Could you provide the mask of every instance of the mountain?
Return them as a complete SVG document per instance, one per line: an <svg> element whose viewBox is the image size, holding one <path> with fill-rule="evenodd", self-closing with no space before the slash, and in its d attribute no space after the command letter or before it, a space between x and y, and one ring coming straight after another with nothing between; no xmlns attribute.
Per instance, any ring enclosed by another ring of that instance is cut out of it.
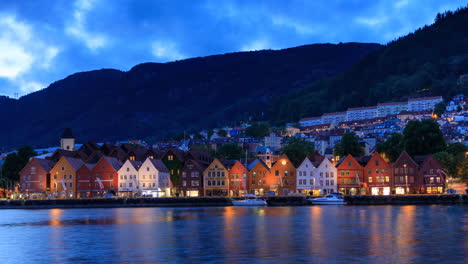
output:
<svg viewBox="0 0 468 264"><path fill-rule="evenodd" d="M129 72L107 69L73 74L62 80L52 83L48 88L22 97L18 100L0 97L0 122L4 124L0 130L0 147L14 147L27 144L39 147L57 144L57 140L64 127L71 127L79 141L94 140L119 140L131 138L144 138L149 136L164 137L171 133L223 124L233 124L237 121L261 117L271 106L272 102L288 93L302 88L318 80L334 76L348 69L369 53L380 48L380 44L342 43L336 45L328 44L308 45L281 50L268 50L249 52L241 52L190 59L167 63L146 63L135 66Z"/></svg>
<svg viewBox="0 0 468 264"><path fill-rule="evenodd" d="M269 118L278 122L285 121L297 121L302 117L320 115L327 112L342 111L349 107L374 105L379 102L398 101L413 97L441 95L447 99L458 93L468 93L468 87L457 82L460 76L468 73L468 8L464 7L454 12L447 12L437 15L434 24L419 29L414 32L389 43L382 48L372 52L346 72L335 77L321 80L301 89L293 91L273 104Z"/></svg>

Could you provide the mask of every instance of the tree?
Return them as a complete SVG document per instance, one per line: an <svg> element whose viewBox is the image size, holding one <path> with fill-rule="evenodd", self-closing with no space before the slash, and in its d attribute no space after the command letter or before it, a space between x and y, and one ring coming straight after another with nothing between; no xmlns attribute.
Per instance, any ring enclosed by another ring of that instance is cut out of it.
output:
<svg viewBox="0 0 468 264"><path fill-rule="evenodd" d="M223 129L220 130L216 133L221 137L226 137L227 135L227 131Z"/></svg>
<svg viewBox="0 0 468 264"><path fill-rule="evenodd" d="M196 133L193 135L193 139L204 139L204 137L198 133Z"/></svg>
<svg viewBox="0 0 468 264"><path fill-rule="evenodd" d="M359 142L359 138L357 136L354 132L348 132L343 134L343 136L340 143L336 144L334 148L335 155L342 157L346 156L346 155L350 154L353 156L360 156L364 154L364 151L362 146Z"/></svg>
<svg viewBox="0 0 468 264"><path fill-rule="evenodd" d="M386 140L386 141L382 143L377 145L377 152L382 153L383 153L388 157L391 162L394 162L404 150L403 141L403 135L399 133L392 133Z"/></svg>
<svg viewBox="0 0 468 264"><path fill-rule="evenodd" d="M29 146L23 146L15 152L8 154L2 167L2 175L10 181L15 182L19 182L19 173L23 167L27 164L30 158L37 155L33 148Z"/></svg>
<svg viewBox="0 0 468 264"><path fill-rule="evenodd" d="M240 160L243 154L242 148L237 144L235 143L228 143L220 146L217 150L215 156L218 158L228 160Z"/></svg>
<svg viewBox="0 0 468 264"><path fill-rule="evenodd" d="M422 121L415 120L409 121L405 128L403 132L403 141L404 149L411 155L424 155L436 153L442 151L444 151L446 146L443 134L440 130L438 123L431 119L426 119Z"/></svg>
<svg viewBox="0 0 468 264"><path fill-rule="evenodd" d="M263 123L254 123L249 127L245 130L245 132L247 136L251 136L255 138L262 138L266 136L270 133L270 127L268 123L267 123L261 122Z"/></svg>
<svg viewBox="0 0 468 264"><path fill-rule="evenodd" d="M459 143L453 143L448 145L446 151L438 152L433 156L442 164L446 171L449 175L455 178L467 178L468 160L466 157L466 153L467 149L463 144Z"/></svg>
<svg viewBox="0 0 468 264"><path fill-rule="evenodd" d="M286 154L291 161L296 167L299 166L306 157L313 154L314 152L314 144L301 138L296 137L292 137L288 139L288 140L281 150L281 154Z"/></svg>
<svg viewBox="0 0 468 264"><path fill-rule="evenodd" d="M207 132L207 139L210 140L212 136L214 133L215 132L211 129L210 128Z"/></svg>
<svg viewBox="0 0 468 264"><path fill-rule="evenodd" d="M437 103L434 108L434 114L438 115L437 116L437 117L441 117L444 112L445 112L446 106L444 102L442 101L438 103Z"/></svg>

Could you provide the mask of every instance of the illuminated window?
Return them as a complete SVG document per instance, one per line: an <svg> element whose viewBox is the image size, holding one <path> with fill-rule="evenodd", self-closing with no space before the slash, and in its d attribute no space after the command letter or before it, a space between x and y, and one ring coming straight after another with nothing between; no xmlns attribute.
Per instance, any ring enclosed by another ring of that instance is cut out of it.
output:
<svg viewBox="0 0 468 264"><path fill-rule="evenodd" d="M175 158L174 157L173 155L169 155L168 158L169 161L171 161Z"/></svg>
<svg viewBox="0 0 468 264"><path fill-rule="evenodd" d="M372 183L373 182L373 178L371 177L368 178L369 183Z"/></svg>

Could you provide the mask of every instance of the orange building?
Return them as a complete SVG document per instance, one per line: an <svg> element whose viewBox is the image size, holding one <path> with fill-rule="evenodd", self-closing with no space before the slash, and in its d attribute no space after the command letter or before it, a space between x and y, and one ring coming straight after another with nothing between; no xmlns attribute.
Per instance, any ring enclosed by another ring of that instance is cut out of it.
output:
<svg viewBox="0 0 468 264"><path fill-rule="evenodd" d="M276 178L277 185L270 185L270 191L275 191L276 194L281 195L285 195L296 192L296 169L292 163L289 159L286 154L282 154L277 162L274 163L271 169L271 173L272 177Z"/></svg>
<svg viewBox="0 0 468 264"><path fill-rule="evenodd" d="M351 195L366 194L364 178L363 172L363 168L361 165L352 155L348 155L337 164L338 182L338 190L343 193L347 195Z"/></svg>
<svg viewBox="0 0 468 264"><path fill-rule="evenodd" d="M246 185L248 170L247 172L247 168L239 161L235 161L237 162L234 164L229 172L229 195L232 196L244 196L245 193L247 189L247 183Z"/></svg>
<svg viewBox="0 0 468 264"><path fill-rule="evenodd" d="M34 194L46 194L48 187L49 189L48 182L50 186L50 177L49 173L54 164L52 160L48 160L36 158L31 158L27 164L20 172L20 180L21 192L28 196Z"/></svg>
<svg viewBox="0 0 468 264"><path fill-rule="evenodd" d="M267 195L271 185L278 186L278 179L272 176L268 167L261 159L255 159L248 167L247 188L249 191L249 193L257 195Z"/></svg>
<svg viewBox="0 0 468 264"><path fill-rule="evenodd" d="M364 179L367 184L368 189L368 193L372 195L390 195L393 187L393 181L391 164L387 163L384 159L378 152L374 152L371 157L371 158L367 163L364 168Z"/></svg>
<svg viewBox="0 0 468 264"><path fill-rule="evenodd" d="M50 188L52 197L65 199L76 198L76 178L77 172L84 163L81 159L78 159L65 156L62 156L52 169L50 171Z"/></svg>

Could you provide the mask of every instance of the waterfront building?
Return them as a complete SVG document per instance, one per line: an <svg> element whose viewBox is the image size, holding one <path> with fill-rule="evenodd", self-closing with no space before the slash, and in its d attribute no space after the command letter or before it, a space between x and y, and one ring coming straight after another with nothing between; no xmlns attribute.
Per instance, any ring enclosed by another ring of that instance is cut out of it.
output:
<svg viewBox="0 0 468 264"><path fill-rule="evenodd" d="M191 197L196 197L204 195L204 190L203 173L207 167L207 163L203 162L199 160L191 159L186 159L184 166L181 173L180 189L182 193L182 196Z"/></svg>
<svg viewBox="0 0 468 264"><path fill-rule="evenodd" d="M316 168L314 172L315 183L314 190L318 190L319 194L323 195L326 194L337 191L338 177L337 169L334 165L329 158L324 158L319 164L315 164ZM316 194L316 191L313 192Z"/></svg>
<svg viewBox="0 0 468 264"><path fill-rule="evenodd" d="M246 167L240 162L242 161L236 161L234 165L232 167L229 172L229 196L233 197L240 196L244 196L245 192L247 189L247 175L248 171Z"/></svg>
<svg viewBox="0 0 468 264"><path fill-rule="evenodd" d="M80 159L73 158L65 156L62 156L56 164L52 168L49 173L50 175L50 186L51 194L53 198L59 198L66 199L76 198L76 177L78 169L85 163Z"/></svg>
<svg viewBox="0 0 468 264"><path fill-rule="evenodd" d="M351 155L348 155L337 163L337 169L338 177L337 175L338 182L337 186L339 191L347 195L354 195L365 194L363 168L359 162Z"/></svg>
<svg viewBox="0 0 468 264"><path fill-rule="evenodd" d="M95 180L95 184L92 196L102 196L107 193L112 193L110 194L116 195L118 190L118 172L122 165L122 163L115 158L111 157L103 156L96 164L91 172Z"/></svg>
<svg viewBox="0 0 468 264"><path fill-rule="evenodd" d="M432 111L437 103L442 102L443 100L441 96L436 96L434 97L414 98L408 100L408 111Z"/></svg>
<svg viewBox="0 0 468 264"><path fill-rule="evenodd" d="M304 194L314 193L314 192L316 185L316 181L315 183L316 178L314 177L315 167L312 162L307 156L301 164L300 164L296 170L297 174L297 181L296 185L297 187L297 191L300 193L306 193Z"/></svg>
<svg viewBox="0 0 468 264"><path fill-rule="evenodd" d="M76 175L77 173L76 179L77 177L77 186L76 188L77 198L88 198L92 197L93 193L93 190L98 188L95 185L95 180L92 174L92 171L94 167L94 164L83 163L79 169L78 169Z"/></svg>
<svg viewBox="0 0 468 264"><path fill-rule="evenodd" d="M392 190L393 184L392 169L391 164L385 161L383 157L377 152L374 152L364 168L364 180L368 187L368 193L372 195L390 195Z"/></svg>
<svg viewBox="0 0 468 264"><path fill-rule="evenodd" d="M131 160L127 159L118 171L118 188L119 196L126 197L133 197L137 195L141 194L141 190L139 187L139 170L142 164L142 161Z"/></svg>
<svg viewBox="0 0 468 264"><path fill-rule="evenodd" d="M377 117L377 107L375 106L370 106L372 107L367 107L349 108L346 112L346 121L364 120L368 119L372 119L376 117Z"/></svg>
<svg viewBox="0 0 468 264"><path fill-rule="evenodd" d="M441 165L432 155L427 155L423 156L415 156L414 159L419 166L418 173L418 179L419 183L422 187L421 192L425 193L434 194L440 194L444 193L445 189L445 184L446 178Z"/></svg>
<svg viewBox="0 0 468 264"><path fill-rule="evenodd" d="M44 194L47 192L47 188L50 188L50 175L49 173L54 165L53 161L44 159L36 158L31 158L24 168L19 172L21 192L26 194L27 196Z"/></svg>
<svg viewBox="0 0 468 264"><path fill-rule="evenodd" d="M169 170L160 159L155 159L147 158L140 167L138 171L138 180L139 184L138 186L143 196L157 197L161 197L170 196L171 193L170 190L171 187L170 174Z"/></svg>
<svg viewBox="0 0 468 264"><path fill-rule="evenodd" d="M397 159L392 165L394 181L395 194L410 194L419 193L419 187L417 179L418 179L418 165L409 155L406 151L403 151Z"/></svg>
<svg viewBox="0 0 468 264"><path fill-rule="evenodd" d="M269 167L260 159L257 159L248 165L247 170L248 168L247 187L251 194L260 195L267 195L270 190L270 186L276 186L278 181L271 176Z"/></svg>
<svg viewBox="0 0 468 264"><path fill-rule="evenodd" d="M185 158L184 157L184 153L182 150L174 148L170 148L166 150L166 152L162 155L161 159L165 166L166 166L170 173L170 177L172 182L175 186L179 186L180 182L179 183L180 177L180 173L183 167Z"/></svg>
<svg viewBox="0 0 468 264"><path fill-rule="evenodd" d="M204 188L205 196L225 196L225 197L229 195L229 169L232 167L233 163L232 161L225 161L221 162L220 160L216 158L212 162L205 170L203 173L204 183Z"/></svg>
<svg viewBox="0 0 468 264"><path fill-rule="evenodd" d="M396 115L403 111L407 111L408 109L408 102L388 102L386 103L381 103L377 104L377 117L383 117L391 115Z"/></svg>
<svg viewBox="0 0 468 264"><path fill-rule="evenodd" d="M289 159L286 154L282 154L277 162L272 165L271 171L272 177L277 178L277 185L270 185L270 191L274 191L277 195L286 195L296 192L296 169L292 163Z"/></svg>

